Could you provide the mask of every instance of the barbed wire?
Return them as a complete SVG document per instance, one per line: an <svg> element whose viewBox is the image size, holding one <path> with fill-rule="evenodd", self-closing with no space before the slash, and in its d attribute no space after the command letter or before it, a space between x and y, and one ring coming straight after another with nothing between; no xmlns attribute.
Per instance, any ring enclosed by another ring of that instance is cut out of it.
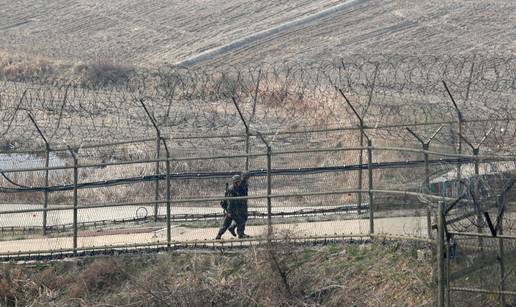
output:
<svg viewBox="0 0 516 307"><path fill-rule="evenodd" d="M141 106L141 100L145 103L165 136L218 131L222 134L244 130L240 118L231 101L232 96L236 99L245 118L255 130L273 133L280 130L308 129L349 126L357 122L353 113L345 104L336 87L346 93L367 125L371 127L400 123L429 123L438 120L456 121L456 112L441 82L448 84L465 120L513 118L516 108L513 98L516 91L516 60L510 56L420 56L355 55L311 64L288 62L281 65L265 64L229 67L221 71L211 68L186 69L177 67L162 67L153 71L137 71L125 80L98 83L81 80L65 80L40 77L20 80L1 80L0 85L0 108L2 115L0 134L3 148L34 149L40 141L40 136L27 118L27 113L32 114L51 144L57 146L102 140L125 140L152 136L156 133ZM496 126L496 136L503 144L515 138L514 123L509 120L473 125L467 131L481 137L490 126ZM409 136L402 129L372 131L372 136L409 141ZM197 141L193 148L205 148L205 144ZM450 134L456 133L457 128L449 124ZM450 144L453 140L441 138L442 144Z"/></svg>
<svg viewBox="0 0 516 307"><path fill-rule="evenodd" d="M461 146L462 136L476 144L491 132L485 143L482 151L499 154L514 154L516 146L516 102L516 58L511 55L497 56L472 54L456 56L356 55L310 63L287 62L280 64L232 65L221 70L211 67L184 68L169 66L153 70L136 70L120 80L101 78L97 80L66 80L48 77L0 80L0 151L6 154L26 151L35 156L43 154L33 152L44 148L42 134L52 149L79 148L85 145L114 142L129 142L115 146L81 149L81 160L108 161L153 157L163 151L163 146L157 148L149 139L157 138L154 122L174 154L180 156L203 152L217 153L242 151L246 143L257 151L265 150L265 146L254 131L262 132L275 149L330 147L359 144L361 135L373 141L375 147L383 145L420 148L421 144L404 128L409 125L417 135L429 136L441 128L430 146L441 152L469 153L471 149ZM353 161L345 166L332 165L334 157L318 156L306 161L292 156L279 161L289 165L285 169L303 172L309 182L320 180L314 174L324 172L338 172L340 168L351 168L365 161ZM150 167L137 174L124 174L121 179L110 177L110 185L148 182L164 179L163 175L150 173ZM199 174L206 175L204 179L225 177L227 172L215 172L185 163L178 166L177 174L183 174L185 180L199 178ZM394 161L422 161L420 155L401 153L391 154L377 153L373 165L379 168ZM401 171L395 174L382 169L375 177L398 178L408 187L421 172L412 165L410 171ZM46 188L36 187L1 188L3 192L11 192L70 191L71 184ZM467 161L440 161L431 165L438 176ZM466 230L476 226L475 219L465 218L456 230ZM108 182L100 180L80 184L99 188ZM455 219L469 213L471 208L457 208ZM70 159L66 152L56 153L57 158ZM246 136L243 118L250 129ZM475 204L470 193L463 196ZM27 118L30 113L38 127ZM143 110L142 103L148 107L149 115ZM358 127L358 115L364 126ZM131 140L147 140L129 144ZM353 108L345 103L348 98ZM293 171L285 171L290 175L295 175ZM300 131L314 132L295 134Z"/></svg>

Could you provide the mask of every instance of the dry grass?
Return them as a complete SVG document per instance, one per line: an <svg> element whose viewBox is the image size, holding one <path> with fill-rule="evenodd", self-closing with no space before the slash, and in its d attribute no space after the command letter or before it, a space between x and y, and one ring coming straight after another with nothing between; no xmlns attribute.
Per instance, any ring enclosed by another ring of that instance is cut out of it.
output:
<svg viewBox="0 0 516 307"><path fill-rule="evenodd" d="M127 274L115 259L101 259L92 263L81 272L78 277L69 287L69 293L70 297L75 298L85 297L94 293L97 295L101 292L106 292L120 285L122 281L126 279Z"/></svg>
<svg viewBox="0 0 516 307"><path fill-rule="evenodd" d="M337 244L325 246L305 247L293 244L288 238L287 233L282 244L275 244L269 247L258 247L234 254L218 253L178 253L79 260L75 263L65 262L4 266L0 272L1 295L8 306L33 304L37 306L48 304L59 305L70 301L79 306L132 304L140 306L349 306L420 306L431 305L430 258L417 260L416 250L426 248L409 243Z"/></svg>
<svg viewBox="0 0 516 307"><path fill-rule="evenodd" d="M7 79L16 81L25 80L36 77L43 77L52 74L54 70L51 64L47 60L40 58L26 58L22 56L9 54L0 51L0 78L3 77Z"/></svg>
<svg viewBox="0 0 516 307"><path fill-rule="evenodd" d="M133 66L106 59L98 59L94 61L77 63L78 64L65 63L54 60L50 60L40 57L29 57L16 54L11 54L4 52L0 52L0 79L16 81L25 81L37 78L41 78L58 79L65 78L83 85L91 85L102 86L122 84L126 84L135 70Z"/></svg>
<svg viewBox="0 0 516 307"><path fill-rule="evenodd" d="M107 203L149 201L154 198L155 188L155 181L96 188L79 190L79 203ZM78 180L79 184L89 182L99 182L111 180L155 175L155 163L139 163L141 164L117 165L113 166L80 168ZM179 161L171 163L171 173L220 171L239 170L238 166L227 159L220 160ZM219 195L223 193L224 184L222 179L219 185L215 185L211 182L202 182L203 188L199 189L199 184L193 184L187 180L177 180L172 186L173 192L176 197L195 197ZM34 172L12 173L6 174L11 181L26 187L44 187L45 174L43 171ZM43 202L43 192L29 192L25 193L1 193L0 200L5 203L14 202L39 203ZM49 186L73 185L73 169L49 171ZM50 193L50 202L56 204L69 203L72 198L71 191ZM0 177L0 187L15 187L4 178ZM160 194L163 198L165 194L165 183L163 179L160 183ZM161 163L160 171L163 175L166 170L165 163ZM131 157L135 159L154 159L148 156L146 157ZM99 163L101 162L84 160L80 163Z"/></svg>

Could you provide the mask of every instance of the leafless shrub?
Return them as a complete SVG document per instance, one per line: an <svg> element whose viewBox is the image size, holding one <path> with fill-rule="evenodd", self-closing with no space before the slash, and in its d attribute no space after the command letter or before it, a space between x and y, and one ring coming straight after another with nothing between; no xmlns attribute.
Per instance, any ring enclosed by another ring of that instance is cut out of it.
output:
<svg viewBox="0 0 516 307"><path fill-rule="evenodd" d="M19 301L21 301L23 296L23 287L22 272L20 267L8 267L3 269L0 275L0 301L7 306L17 306Z"/></svg>
<svg viewBox="0 0 516 307"><path fill-rule="evenodd" d="M18 81L28 80L35 77L45 77L52 74L53 69L49 62L43 59L32 59L21 57L23 56L9 55L4 53L0 53L0 78Z"/></svg>
<svg viewBox="0 0 516 307"><path fill-rule="evenodd" d="M23 267L10 264L4 266L0 271L0 305L5 306L26 306L31 304L34 300L38 300L43 296L40 285L33 281L27 273L23 271Z"/></svg>
<svg viewBox="0 0 516 307"><path fill-rule="evenodd" d="M231 301L234 300L234 295L231 290L220 284L220 280L211 278L208 273L210 266L201 266L193 256L190 260L183 262L181 266L177 266L171 265L168 261L164 261L144 272L142 276L137 278L132 279L126 290L130 293L131 301L139 302L144 306L207 306L205 305L218 306L226 304L231 305Z"/></svg>
<svg viewBox="0 0 516 307"><path fill-rule="evenodd" d="M70 281L70 277L63 274L63 272L59 271L57 267L53 266L49 266L36 274L33 279L34 282L41 287L47 289L51 291L61 291L67 287Z"/></svg>
<svg viewBox="0 0 516 307"><path fill-rule="evenodd" d="M96 62L79 64L73 67L73 74L76 76L80 83L84 84L102 86L124 84L128 82L134 70L134 68L107 60L97 60Z"/></svg>

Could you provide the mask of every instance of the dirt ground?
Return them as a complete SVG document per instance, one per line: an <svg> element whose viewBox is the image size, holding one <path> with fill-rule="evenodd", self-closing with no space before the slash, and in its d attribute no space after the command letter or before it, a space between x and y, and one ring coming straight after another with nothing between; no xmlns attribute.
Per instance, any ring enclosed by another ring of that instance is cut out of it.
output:
<svg viewBox="0 0 516 307"><path fill-rule="evenodd" d="M103 221L120 220L124 219L127 220L138 218L143 218L152 216L154 211L154 206L127 206L115 208L100 208L78 209L78 220L79 224ZM29 212L27 213L17 213L5 215L0 215L0 227L42 227L43 212ZM201 214L221 214L221 209L218 205L210 207L171 207L171 215ZM55 226L73 223L73 210L60 210L58 211L50 211L47 216L47 226ZM278 212L291 212L301 210L319 210L341 208L342 206L324 206L302 207L293 207L279 206L273 208L273 213ZM5 211L28 210L41 209L42 205L16 204L2 204L0 212ZM267 207L251 207L252 211L263 213L267 212ZM166 215L165 207L160 205L158 215Z"/></svg>
<svg viewBox="0 0 516 307"><path fill-rule="evenodd" d="M0 50L12 54L23 54L56 60L76 62L88 60L129 62L141 65L150 65L179 62L211 49L223 46L260 32L273 30L300 19L339 5L344 1L327 0L309 1L304 0L288 1L179 1L167 2L124 0L97 2L93 5L80 1L5 1L0 1L3 9L0 13ZM241 63L267 62L278 63L287 60L311 62L318 59L347 54L363 54L379 52L385 54L442 54L515 52L514 0L481 1L441 0L410 2L398 0L368 0L350 9L337 11L331 15L279 31L271 31L271 35L243 44L202 64L219 65Z"/></svg>

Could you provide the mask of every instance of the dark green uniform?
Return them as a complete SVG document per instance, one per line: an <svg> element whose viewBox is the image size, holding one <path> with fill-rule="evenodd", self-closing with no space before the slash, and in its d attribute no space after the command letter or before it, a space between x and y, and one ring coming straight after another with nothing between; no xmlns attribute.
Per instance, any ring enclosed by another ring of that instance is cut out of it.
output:
<svg viewBox="0 0 516 307"><path fill-rule="evenodd" d="M247 179L245 179L241 182L240 187L243 196L248 196L248 183ZM248 201L246 198L244 201L243 212L243 216L245 221L247 221L248 217Z"/></svg>
<svg viewBox="0 0 516 307"><path fill-rule="evenodd" d="M240 238L245 237L244 231L245 227L245 221L244 216L246 216L246 201L242 199L237 199L233 200L227 200L227 213L224 219L223 224L219 230L216 239L220 239L221 237L230 226L233 220L236 222L237 233ZM233 197L244 196L243 191L240 187L236 188L232 186L225 192L225 197Z"/></svg>
<svg viewBox="0 0 516 307"><path fill-rule="evenodd" d="M243 199L243 206L241 211L241 215L244 222L243 223L243 230L245 233L245 225L248 219L248 202L246 198L244 201ZM243 179L240 184L239 188L241 196L248 196L248 181L247 179ZM233 222L229 228L230 231L234 232L234 230L237 226L236 222Z"/></svg>

